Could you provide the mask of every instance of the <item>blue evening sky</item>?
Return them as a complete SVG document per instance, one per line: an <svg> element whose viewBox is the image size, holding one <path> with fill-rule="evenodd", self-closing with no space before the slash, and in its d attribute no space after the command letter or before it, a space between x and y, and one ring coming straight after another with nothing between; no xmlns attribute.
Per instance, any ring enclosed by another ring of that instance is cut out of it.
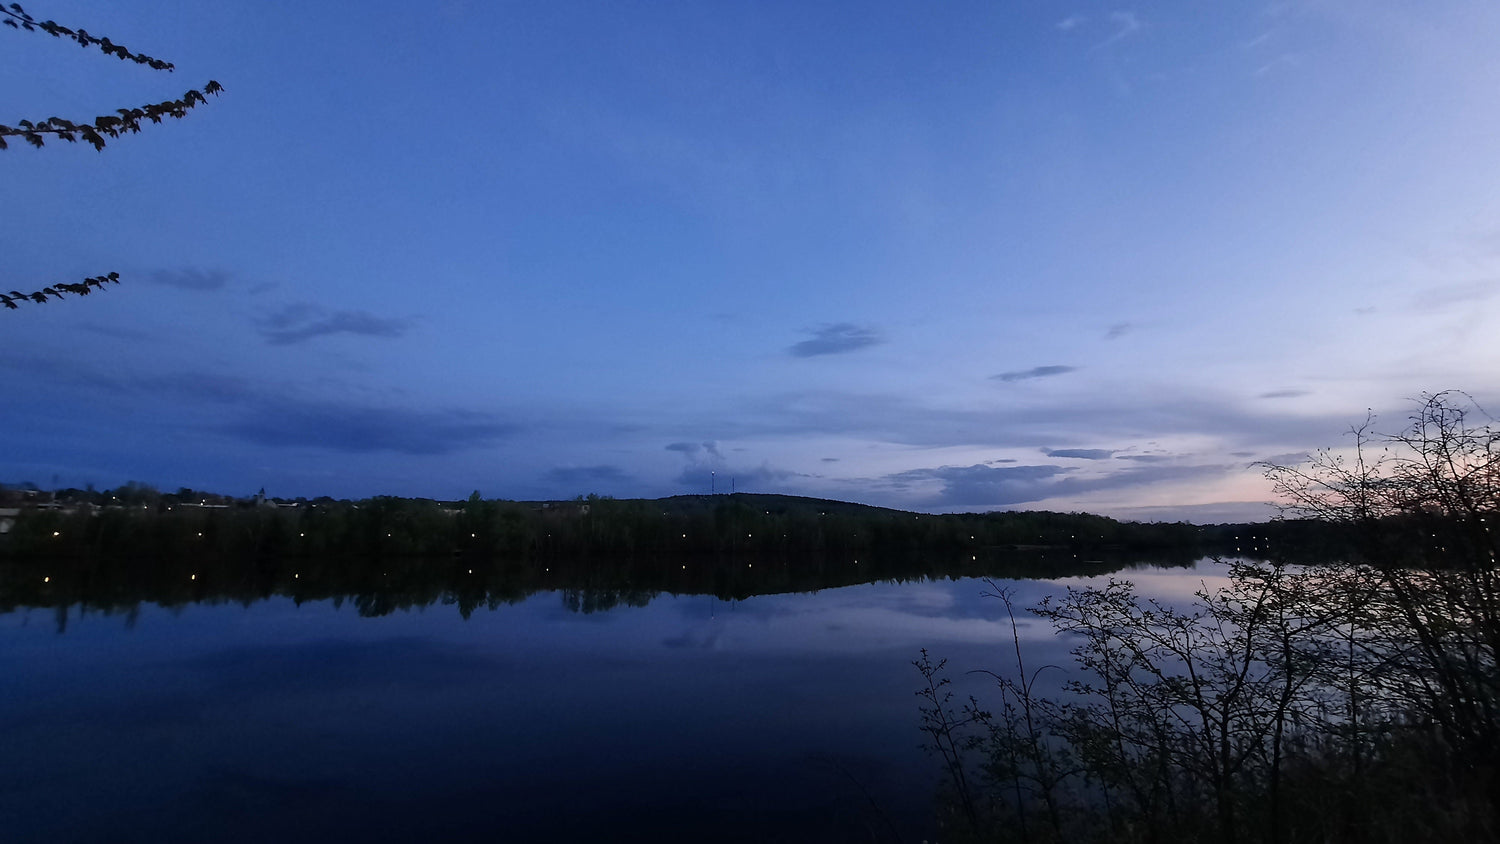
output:
<svg viewBox="0 0 1500 844"><path fill-rule="evenodd" d="M32 0L26 10L176 63L175 73L159 73L42 35L0 29L0 124L55 115L80 120L220 81L226 93L191 115L94 149L60 142L0 151L0 288L28 290L116 270L124 282L101 295L0 312L0 481L106 487L132 480L237 493L553 498L590 492L633 498L728 489L813 495L922 510L1079 509L1138 519L1262 516L1269 491L1252 463L1332 445L1371 408L1393 429L1421 391L1464 388L1483 403L1500 396L1500 49L1500 6L1488 2L1336 0L1249 3L853 2L79 2Z"/></svg>

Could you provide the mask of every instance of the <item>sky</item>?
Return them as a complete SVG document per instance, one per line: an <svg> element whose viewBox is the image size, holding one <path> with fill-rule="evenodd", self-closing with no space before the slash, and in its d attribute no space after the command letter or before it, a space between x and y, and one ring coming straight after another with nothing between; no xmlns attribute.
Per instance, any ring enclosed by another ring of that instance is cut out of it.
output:
<svg viewBox="0 0 1500 844"><path fill-rule="evenodd" d="M116 270L123 281L102 294L0 312L0 482L107 488L127 482L269 496L567 498L586 493L639 498L730 490L826 497L929 512L1029 509L1096 512L1127 519L1215 521L1266 516L1272 493L1256 462L1295 462L1374 413L1381 428L1398 429L1421 393L1455 388L1500 407L1500 50L1500 5L1464 0L1296 0L1268 3L854 2L327 3L32 0L26 10L176 64L165 74L37 33L0 30L0 124L56 115L79 121L220 82L225 93L187 115L95 149L61 142L0 150L0 289L28 290Z"/></svg>

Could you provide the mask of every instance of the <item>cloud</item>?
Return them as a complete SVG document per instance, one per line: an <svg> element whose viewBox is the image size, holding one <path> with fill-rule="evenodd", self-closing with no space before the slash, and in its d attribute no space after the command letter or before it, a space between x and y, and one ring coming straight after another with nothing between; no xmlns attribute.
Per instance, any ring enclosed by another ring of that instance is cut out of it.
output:
<svg viewBox="0 0 1500 844"><path fill-rule="evenodd" d="M276 398L254 400L243 418L226 426L225 430L240 439L260 445L277 447L300 446L350 453L390 452L424 456L448 454L491 444L518 431L518 427L486 413L461 410L437 410L363 406L321 401L300 401Z"/></svg>
<svg viewBox="0 0 1500 844"><path fill-rule="evenodd" d="M1224 449L1283 449L1292 445L1326 443L1348 427L1350 414L1333 411L1316 414L1286 412L1289 403L1249 401L1245 397L1191 389L1157 389L1146 395L1124 390L1064 396L1039 395L1036 402L1016 403L1000 390L991 398L954 405L908 395L842 392L825 389L744 397L731 415L721 413L686 422L692 429L713 431L742 442L788 437L854 437L907 446L1041 449L1071 443L1142 440L1177 435L1210 437Z"/></svg>
<svg viewBox="0 0 1500 844"><path fill-rule="evenodd" d="M1116 29L1100 46L1106 46L1132 36L1142 28L1142 24L1137 15L1134 11L1114 11L1109 14L1108 21Z"/></svg>
<svg viewBox="0 0 1500 844"><path fill-rule="evenodd" d="M1012 382L1030 379L1057 376L1077 371L1078 367L1062 365L1048 365L1034 367L1027 370L1010 371L991 376L992 379L1004 382Z"/></svg>
<svg viewBox="0 0 1500 844"><path fill-rule="evenodd" d="M80 329L104 336L135 341L148 341L156 339L154 335L146 331L133 328L114 326L92 322L85 322L78 325Z"/></svg>
<svg viewBox="0 0 1500 844"><path fill-rule="evenodd" d="M1078 14L1072 14L1060 20L1055 25L1056 29L1063 32L1069 32L1088 22L1088 17Z"/></svg>
<svg viewBox="0 0 1500 844"><path fill-rule="evenodd" d="M1096 449L1075 449L1043 449L1046 455L1052 457L1077 459L1092 460L1106 460L1114 454L1114 450Z"/></svg>
<svg viewBox="0 0 1500 844"><path fill-rule="evenodd" d="M596 484L603 484L617 486L628 486L635 483L635 478L618 466L603 464L602 465L571 467L558 467L546 472L546 480L560 485L575 486L586 486Z"/></svg>
<svg viewBox="0 0 1500 844"><path fill-rule="evenodd" d="M666 450L680 452L690 460L698 460L701 453L707 459L722 461L723 456L719 449L717 441L710 440L701 442L676 442L666 445Z"/></svg>
<svg viewBox="0 0 1500 844"><path fill-rule="evenodd" d="M1104 339L1109 340L1117 339L1132 331L1134 327L1132 323L1128 322L1121 322L1111 325L1107 330Z"/></svg>
<svg viewBox="0 0 1500 844"><path fill-rule="evenodd" d="M875 483L908 490L914 486L936 481L942 485L937 493L920 502L921 506L939 508L1011 506L1104 490L1147 485L1155 483L1222 475L1243 468L1235 465L1136 466L1100 475L1081 475L1070 469L1048 464L997 468L985 465L951 466L906 471L877 479Z"/></svg>
<svg viewBox="0 0 1500 844"><path fill-rule="evenodd" d="M107 395L120 413L138 412L146 408L170 410L174 426L219 431L246 442L275 447L311 447L346 453L391 452L414 455L445 455L491 444L519 431L521 427L488 412L448 408L408 408L372 405L362 400L331 398L325 392L309 399L280 383L274 386L237 376L205 371L187 371L150 376L103 370L87 362L57 359L49 367L45 358L30 365L26 360L0 360L0 368L13 363L33 376Z"/></svg>
<svg viewBox="0 0 1500 844"><path fill-rule="evenodd" d="M1271 399L1294 398L1309 395L1310 391L1298 389L1285 389L1272 391L1259 394L1258 398L1265 399Z"/></svg>
<svg viewBox="0 0 1500 844"><path fill-rule="evenodd" d="M1308 461L1310 456L1308 452L1303 451L1301 452L1287 452L1268 456L1257 462L1265 463L1280 466L1293 466L1300 465Z"/></svg>
<svg viewBox="0 0 1500 844"><path fill-rule="evenodd" d="M1500 282L1492 281L1481 281L1432 287L1420 292L1414 299L1413 306L1416 310L1427 312L1441 311L1456 307L1465 306L1489 299L1500 291Z"/></svg>
<svg viewBox="0 0 1500 844"><path fill-rule="evenodd" d="M820 462L828 463L839 462L841 458L825 457L820 459Z"/></svg>
<svg viewBox="0 0 1500 844"><path fill-rule="evenodd" d="M185 290L204 291L218 290L227 286L230 276L227 272L220 270L205 270L188 268L177 270L157 270L147 277L153 283Z"/></svg>
<svg viewBox="0 0 1500 844"><path fill-rule="evenodd" d="M942 484L941 490L929 503L936 505L1001 505L1022 503L1046 497L1036 491L1050 480L1071 470L1055 465L1030 465L998 467L974 465L965 467L947 466L906 471L879 478L880 484L908 490L914 485L937 481Z"/></svg>
<svg viewBox="0 0 1500 844"><path fill-rule="evenodd" d="M720 465L717 469L707 464L696 464L685 467L674 480L678 484L695 489L709 487L715 483L710 477L711 471L716 477L717 491L722 492L736 491L741 492L779 492L783 483L789 479L812 476L777 468L764 463L757 467L732 467Z"/></svg>
<svg viewBox="0 0 1500 844"><path fill-rule="evenodd" d="M883 342L883 338L878 329L847 323L825 325L811 332L813 337L790 346L788 352L795 357L809 357L850 352Z"/></svg>
<svg viewBox="0 0 1500 844"><path fill-rule="evenodd" d="M344 333L368 336L398 338L411 328L412 320L403 318L381 318L364 311L338 311L330 313L314 305L293 304L261 320L260 333L272 345L287 345L306 341L321 336Z"/></svg>

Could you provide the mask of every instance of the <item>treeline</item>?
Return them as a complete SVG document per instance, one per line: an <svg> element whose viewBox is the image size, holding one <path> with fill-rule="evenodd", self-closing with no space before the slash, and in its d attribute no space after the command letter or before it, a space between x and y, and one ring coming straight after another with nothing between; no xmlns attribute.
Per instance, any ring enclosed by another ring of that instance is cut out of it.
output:
<svg viewBox="0 0 1500 844"><path fill-rule="evenodd" d="M1285 524L1200 526L1183 523L1137 523L1078 513L1028 512L928 515L813 499L768 495L681 496L656 500L618 500L594 497L572 501L533 503L482 499L477 493L462 503L378 496L358 501L229 502L187 490L177 495L152 496L138 487L122 491L91 493L95 501L78 501L51 509L24 509L0 544L0 557L59 556L199 560L209 557L269 559L349 556L367 560L409 556L553 560L604 557L701 558L727 555L856 558L975 555L1001 549L1050 548L1088 556L1120 551L1174 551L1189 554L1255 552L1292 541L1314 549L1317 530Z"/></svg>

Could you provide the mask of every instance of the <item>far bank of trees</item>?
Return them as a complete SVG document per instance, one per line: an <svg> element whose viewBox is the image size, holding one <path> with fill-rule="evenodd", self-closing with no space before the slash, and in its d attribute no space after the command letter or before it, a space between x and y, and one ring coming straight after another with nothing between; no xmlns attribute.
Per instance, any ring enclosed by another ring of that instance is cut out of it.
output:
<svg viewBox="0 0 1500 844"><path fill-rule="evenodd" d="M1087 514L1043 512L931 515L789 496L743 494L621 501L594 496L561 502L521 502L483 499L477 492L463 503L383 496L359 501L236 499L184 489L170 495L135 484L102 492L66 490L42 506L25 506L0 541L0 559L56 556L166 559L215 557L263 559L350 556L373 560L407 556L529 559L662 558L749 555L785 555L875 559L928 555L944 557L976 556L1002 550L1039 550L1084 559L1120 552L1261 553L1278 545L1315 547L1332 540L1328 532L1300 524L1199 526L1182 523L1130 523Z"/></svg>

